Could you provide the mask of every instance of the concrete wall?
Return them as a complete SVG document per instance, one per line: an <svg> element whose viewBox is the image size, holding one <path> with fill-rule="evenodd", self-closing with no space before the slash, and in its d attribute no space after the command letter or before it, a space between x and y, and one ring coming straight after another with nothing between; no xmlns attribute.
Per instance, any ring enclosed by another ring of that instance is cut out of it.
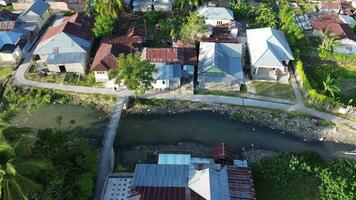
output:
<svg viewBox="0 0 356 200"><path fill-rule="evenodd" d="M230 20L205 20L205 24L208 25L213 26L217 26L218 25L218 21L221 21L223 25L224 24L229 23L232 21Z"/></svg>
<svg viewBox="0 0 356 200"><path fill-rule="evenodd" d="M104 82L109 80L109 73L106 71L94 71L95 78L96 82Z"/></svg>
<svg viewBox="0 0 356 200"><path fill-rule="evenodd" d="M65 66L66 72L71 72L76 73L85 74L85 65L84 65L81 63L71 63L67 64L62 64ZM61 64L47 64L47 67L49 71L56 72L60 72L60 70L59 66L63 65Z"/></svg>
<svg viewBox="0 0 356 200"><path fill-rule="evenodd" d="M213 90L232 91L240 91L240 84L238 83L227 83L223 82L219 83L215 82L201 82L199 83L199 87L200 89Z"/></svg>
<svg viewBox="0 0 356 200"><path fill-rule="evenodd" d="M19 47L17 47L13 52L9 53L0 52L0 64L2 64L9 63L14 64L19 60L21 59L22 53Z"/></svg>
<svg viewBox="0 0 356 200"><path fill-rule="evenodd" d="M168 89L175 89L179 87L180 87L181 83L180 78L177 78L173 80L157 80L153 83L152 84L153 88L156 89L163 89L161 90Z"/></svg>

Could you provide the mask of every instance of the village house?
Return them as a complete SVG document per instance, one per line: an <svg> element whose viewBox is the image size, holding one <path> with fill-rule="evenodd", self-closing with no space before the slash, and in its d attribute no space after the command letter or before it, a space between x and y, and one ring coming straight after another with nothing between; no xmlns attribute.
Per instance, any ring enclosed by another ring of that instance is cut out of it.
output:
<svg viewBox="0 0 356 200"><path fill-rule="evenodd" d="M336 36L336 44L333 50L338 53L352 55L356 54L356 35L352 29L350 28L350 24L344 23L339 17L332 15L323 14L319 14L311 18L311 24L317 35L318 35L322 36L324 31L328 30Z"/></svg>
<svg viewBox="0 0 356 200"><path fill-rule="evenodd" d="M153 1L151 0L133 0L132 7L133 7L133 11L139 12L143 12L152 11L153 9Z"/></svg>
<svg viewBox="0 0 356 200"><path fill-rule="evenodd" d="M282 83L288 83L289 79L288 66L290 60L294 60L294 58L288 43L285 37L284 33L274 28L259 28L255 29L247 29L247 44L250 56L251 73L254 79L270 81L276 81Z"/></svg>
<svg viewBox="0 0 356 200"><path fill-rule="evenodd" d="M319 6L320 13L321 12L322 12L338 14L340 13L342 9L342 5L340 1L334 1L336 2L329 1L325 1L327 2L321 2Z"/></svg>
<svg viewBox="0 0 356 200"><path fill-rule="evenodd" d="M198 11L199 16L200 16L204 17L205 21L205 24L208 26L215 26L220 25L227 24L233 21L234 21L234 16L232 10L222 7L217 7L203 6L199 8Z"/></svg>
<svg viewBox="0 0 356 200"><path fill-rule="evenodd" d="M28 24L33 24L34 26L33 31L35 34L39 34L38 33L47 22L51 15L49 11L50 5L46 2L42 0L37 0L32 2L29 6L19 17L20 20Z"/></svg>
<svg viewBox="0 0 356 200"><path fill-rule="evenodd" d="M181 86L181 80L183 76L183 65L192 65L195 63L194 58L196 58L196 52L189 48L144 48L142 52L141 59L143 60L147 60L151 63L155 65L156 70L154 74L153 73L154 82L152 85L154 89L166 90L167 89L175 89Z"/></svg>
<svg viewBox="0 0 356 200"><path fill-rule="evenodd" d="M153 0L153 6L155 11L171 12L173 8L173 0Z"/></svg>
<svg viewBox="0 0 356 200"><path fill-rule="evenodd" d="M94 36L91 30L94 24L93 20L83 13L77 13L68 17L61 17L55 20L51 27L48 28L42 37L33 54L39 55L40 59L38 63L48 68L49 71L56 72L71 72L83 74L86 72L86 66L92 43Z"/></svg>
<svg viewBox="0 0 356 200"><path fill-rule="evenodd" d="M229 147L218 146L213 149L213 154L217 152L221 155L214 155L214 157L222 156L230 160L225 159L221 162L213 159L205 158L196 158L192 157L188 154L159 154L158 164L137 164L133 176L131 184L131 189L128 195L128 200L165 200L169 199L180 200L206 199L215 200L237 200L239 199L252 200L256 199L251 170L247 166L246 161L233 160L233 156L224 151Z"/></svg>
<svg viewBox="0 0 356 200"><path fill-rule="evenodd" d="M128 55L126 54L134 53L141 50L144 39L144 35L143 31L135 27L131 27L127 32L127 34L122 36L113 36L102 39L99 49L97 51L90 69L94 74L97 82L104 82L109 80L109 70L117 68L118 64L117 61L117 57L121 54Z"/></svg>
<svg viewBox="0 0 356 200"><path fill-rule="evenodd" d="M234 43L210 42L201 42L199 52L198 76L199 88L202 89L216 90L235 91L239 91L241 83L244 83L243 65L244 61L243 57L244 53L243 54L244 49L242 44Z"/></svg>

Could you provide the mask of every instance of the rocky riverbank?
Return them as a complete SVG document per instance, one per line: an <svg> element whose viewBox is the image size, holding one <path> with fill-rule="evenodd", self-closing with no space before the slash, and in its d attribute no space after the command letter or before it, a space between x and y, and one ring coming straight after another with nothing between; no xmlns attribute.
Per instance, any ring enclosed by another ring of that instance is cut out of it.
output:
<svg viewBox="0 0 356 200"><path fill-rule="evenodd" d="M130 108L124 111L129 114L141 114L145 115L156 114L167 114L171 115L179 113L198 111L209 111L217 113L230 119L237 120L255 125L269 127L269 128L283 130L285 134L292 134L305 139L306 140L324 140L352 144L356 144L356 133L352 130L348 130L341 127L337 127L333 123L307 115L295 112L291 113L281 111L248 107L235 106L210 103L197 103L186 101L157 100L145 99L136 99L132 101Z"/></svg>

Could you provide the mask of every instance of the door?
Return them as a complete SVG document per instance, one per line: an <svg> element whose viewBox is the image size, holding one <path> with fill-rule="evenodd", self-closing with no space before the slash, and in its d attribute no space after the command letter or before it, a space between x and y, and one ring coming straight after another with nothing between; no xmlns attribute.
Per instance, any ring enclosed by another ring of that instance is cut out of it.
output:
<svg viewBox="0 0 356 200"><path fill-rule="evenodd" d="M65 73L66 71L66 69L64 65L60 65L59 68L59 69L61 73Z"/></svg>

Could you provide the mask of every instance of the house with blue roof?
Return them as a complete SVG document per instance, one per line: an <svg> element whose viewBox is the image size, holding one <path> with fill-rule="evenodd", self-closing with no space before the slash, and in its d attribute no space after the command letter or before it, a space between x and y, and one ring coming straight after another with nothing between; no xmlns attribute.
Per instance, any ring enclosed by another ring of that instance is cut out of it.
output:
<svg viewBox="0 0 356 200"><path fill-rule="evenodd" d="M77 13L71 16L59 18L48 28L42 37L33 54L39 55L40 59L38 63L45 67L47 67L49 71L56 72L71 72L85 74L87 67L87 62L92 43L94 36L91 30L94 24L93 20L83 13Z"/></svg>
<svg viewBox="0 0 356 200"><path fill-rule="evenodd" d="M233 91L240 91L240 85L244 82L243 65L243 45L236 43L229 43L207 42L201 42L200 45L199 55L198 72L198 80L200 89L216 90Z"/></svg>
<svg viewBox="0 0 356 200"><path fill-rule="evenodd" d="M25 50L29 47L25 33L21 32L5 31L0 31L0 63L3 64L14 64L18 62L22 57L24 50Z"/></svg>
<svg viewBox="0 0 356 200"><path fill-rule="evenodd" d="M34 0L29 6L19 17L20 20L28 24L29 24L33 25L33 32L38 33L47 22L51 15L49 11L50 6L46 1L40 0Z"/></svg>

